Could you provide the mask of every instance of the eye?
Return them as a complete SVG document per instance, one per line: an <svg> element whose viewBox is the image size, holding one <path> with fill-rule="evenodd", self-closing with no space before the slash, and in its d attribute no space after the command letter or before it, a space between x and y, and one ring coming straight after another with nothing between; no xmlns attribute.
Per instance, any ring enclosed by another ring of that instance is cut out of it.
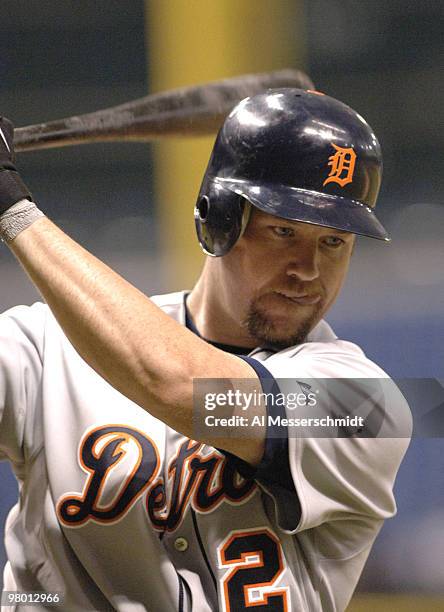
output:
<svg viewBox="0 0 444 612"><path fill-rule="evenodd" d="M337 248L345 244L345 241L338 237L339 236L335 236L331 235L333 236L326 236L324 239L324 243L329 247L333 248Z"/></svg>
<svg viewBox="0 0 444 612"><path fill-rule="evenodd" d="M279 237L290 237L294 236L294 231L292 228L284 226L271 226L271 231L272 229L273 233Z"/></svg>

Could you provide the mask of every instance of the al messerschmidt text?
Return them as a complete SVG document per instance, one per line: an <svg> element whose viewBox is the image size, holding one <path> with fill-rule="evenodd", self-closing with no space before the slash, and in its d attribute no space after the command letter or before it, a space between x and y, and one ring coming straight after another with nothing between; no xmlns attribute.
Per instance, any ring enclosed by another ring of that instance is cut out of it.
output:
<svg viewBox="0 0 444 612"><path fill-rule="evenodd" d="M209 427L247 427L260 426L264 427L266 425L271 426L294 427L364 427L364 417L359 416L336 418L328 416L324 417L286 418L279 416L267 415L255 416L250 419L249 417L240 415L234 415L230 417L217 417L214 415L207 415L205 418L205 425Z"/></svg>

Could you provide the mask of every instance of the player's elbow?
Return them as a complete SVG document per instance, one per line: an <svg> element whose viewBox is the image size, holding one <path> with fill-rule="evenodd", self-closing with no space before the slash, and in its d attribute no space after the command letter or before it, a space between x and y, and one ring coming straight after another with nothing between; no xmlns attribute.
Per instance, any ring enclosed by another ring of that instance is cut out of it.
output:
<svg viewBox="0 0 444 612"><path fill-rule="evenodd" d="M152 371L145 374L141 387L142 400L140 404L153 414L153 407L157 407L164 414L174 414L178 415L184 410L189 411L192 405L193 397L193 379L186 368L174 367L170 367L168 371L153 375Z"/></svg>

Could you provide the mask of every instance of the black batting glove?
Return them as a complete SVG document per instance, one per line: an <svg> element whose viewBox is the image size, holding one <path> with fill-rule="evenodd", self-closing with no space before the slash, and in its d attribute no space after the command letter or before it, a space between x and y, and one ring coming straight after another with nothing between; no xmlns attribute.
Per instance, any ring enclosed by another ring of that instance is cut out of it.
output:
<svg viewBox="0 0 444 612"><path fill-rule="evenodd" d="M31 194L18 173L14 164L15 158L13 144L13 124L6 118L0 116L0 215L20 200L25 199L33 200Z"/></svg>

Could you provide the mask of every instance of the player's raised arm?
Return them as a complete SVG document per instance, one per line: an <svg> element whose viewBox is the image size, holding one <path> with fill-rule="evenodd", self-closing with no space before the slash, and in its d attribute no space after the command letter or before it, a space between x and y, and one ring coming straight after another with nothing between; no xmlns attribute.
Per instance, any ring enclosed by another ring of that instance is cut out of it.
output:
<svg viewBox="0 0 444 612"><path fill-rule="evenodd" d="M200 377L215 378L258 378L249 364L206 343L172 319L142 293L61 231L34 204L14 165L12 146L12 126L5 118L1 122L0 163L3 170L0 174L0 233L37 287L73 345L86 362L121 393L173 428L192 438L194 433L193 420L200 417L193 413L193 380ZM218 439L219 446L252 463L258 462L262 456L263 441L258 437L253 440ZM257 406L258 414L264 409ZM206 443L216 442L205 438Z"/></svg>

